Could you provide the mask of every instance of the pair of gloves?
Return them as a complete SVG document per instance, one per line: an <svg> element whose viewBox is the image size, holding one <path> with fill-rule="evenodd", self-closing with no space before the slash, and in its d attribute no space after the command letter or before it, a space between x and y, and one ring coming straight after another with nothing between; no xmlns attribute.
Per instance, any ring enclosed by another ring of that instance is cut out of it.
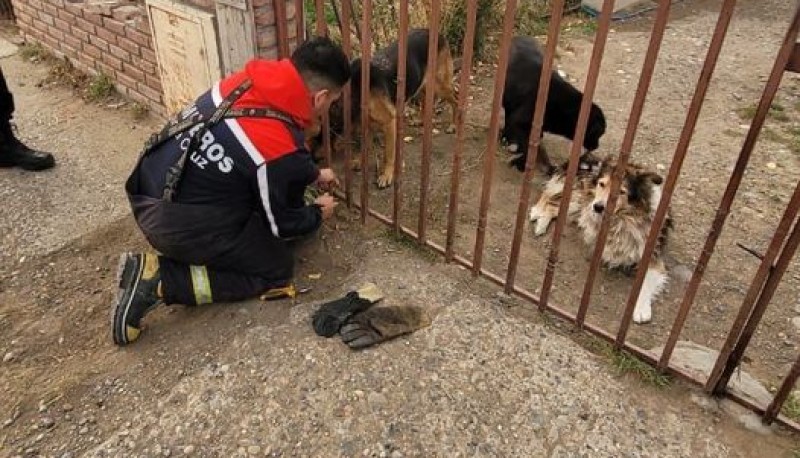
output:
<svg viewBox="0 0 800 458"><path fill-rule="evenodd" d="M371 307L383 298L381 291L373 284L369 283L355 291L350 291L342 298L323 304L313 315L312 324L316 333L323 337L331 337L339 333L343 342L352 349L361 349L401 336L430 325L431 320L422 308L411 306Z"/></svg>

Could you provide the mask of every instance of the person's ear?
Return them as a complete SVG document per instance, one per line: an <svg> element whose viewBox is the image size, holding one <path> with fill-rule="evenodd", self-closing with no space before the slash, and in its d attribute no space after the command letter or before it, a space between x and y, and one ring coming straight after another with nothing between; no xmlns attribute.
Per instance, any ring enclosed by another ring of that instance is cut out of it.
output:
<svg viewBox="0 0 800 458"><path fill-rule="evenodd" d="M312 97L312 106L316 107L320 106L324 106L329 94L329 89L323 89L314 93Z"/></svg>

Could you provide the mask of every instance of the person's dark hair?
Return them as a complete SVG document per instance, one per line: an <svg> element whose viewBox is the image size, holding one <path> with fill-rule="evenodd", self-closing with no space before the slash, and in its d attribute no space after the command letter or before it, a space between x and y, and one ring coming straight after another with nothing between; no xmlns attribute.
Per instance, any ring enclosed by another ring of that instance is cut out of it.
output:
<svg viewBox="0 0 800 458"><path fill-rule="evenodd" d="M333 90L339 89L347 83L351 76L350 64L346 55L340 47L330 39L326 37L314 37L304 42L294 50L290 59L310 90L320 90L324 89Z"/></svg>

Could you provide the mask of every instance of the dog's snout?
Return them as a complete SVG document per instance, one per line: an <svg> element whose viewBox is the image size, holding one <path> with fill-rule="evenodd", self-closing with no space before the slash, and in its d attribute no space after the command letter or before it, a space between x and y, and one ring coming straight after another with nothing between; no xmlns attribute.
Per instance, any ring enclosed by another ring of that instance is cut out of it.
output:
<svg viewBox="0 0 800 458"><path fill-rule="evenodd" d="M603 213L605 206L604 204L600 202L597 202L593 204L593 208L596 213Z"/></svg>

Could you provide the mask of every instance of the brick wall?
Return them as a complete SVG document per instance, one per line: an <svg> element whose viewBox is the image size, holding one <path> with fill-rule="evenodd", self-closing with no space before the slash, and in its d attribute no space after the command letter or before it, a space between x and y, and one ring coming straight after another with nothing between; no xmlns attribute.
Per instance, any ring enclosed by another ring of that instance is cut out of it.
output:
<svg viewBox="0 0 800 458"><path fill-rule="evenodd" d="M273 0L253 0L254 20L256 30L257 48L258 56L267 59L273 59L278 57L278 40L276 22ZM296 36L297 38L295 19L296 13L295 0L276 0L279 1L284 1L287 19L287 33L289 40L289 49L292 50L296 44Z"/></svg>
<svg viewBox="0 0 800 458"><path fill-rule="evenodd" d="M91 74L105 73L113 80L118 91L131 99L147 106L154 112L163 116L168 115L163 105L162 90L150 28L142 0L12 0L18 26L27 41L38 42L59 56L68 58L78 69ZM277 37L273 0L253 0L258 50L258 56L265 58L277 58ZM287 30L292 48L296 36L294 0L276 0L286 2ZM183 0L187 3L208 11L214 12L214 0Z"/></svg>
<svg viewBox="0 0 800 458"><path fill-rule="evenodd" d="M148 22L142 4L137 1L102 2L75 0L12 0L18 25L26 40L40 43L60 57L66 57L80 70L93 74L104 73L112 79L119 92L163 115L162 90Z"/></svg>

